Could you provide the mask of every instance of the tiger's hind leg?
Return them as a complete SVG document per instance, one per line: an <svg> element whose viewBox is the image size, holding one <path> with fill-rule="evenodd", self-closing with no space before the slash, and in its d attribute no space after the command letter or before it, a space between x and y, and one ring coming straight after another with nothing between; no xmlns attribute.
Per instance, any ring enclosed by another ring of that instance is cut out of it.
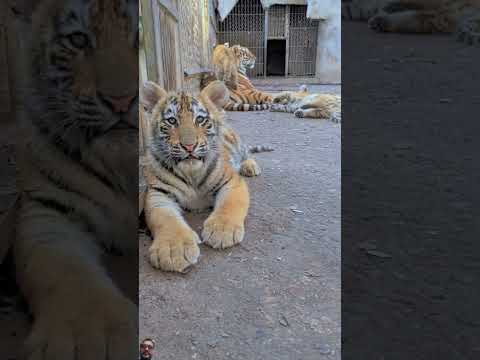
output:
<svg viewBox="0 0 480 360"><path fill-rule="evenodd" d="M250 157L242 161L240 168L240 174L247 177L252 177L257 176L261 174L261 168L253 157Z"/></svg>
<svg viewBox="0 0 480 360"><path fill-rule="evenodd" d="M261 169L258 163L257 163L250 150L245 144L241 143L241 160L239 172L242 176L251 177L257 176L261 174ZM240 144L240 140L239 141Z"/></svg>
<svg viewBox="0 0 480 360"><path fill-rule="evenodd" d="M302 108L295 111L294 115L299 118L309 118L326 119L335 123L340 123L341 121L341 117L340 112L333 111L329 111L324 109L314 108Z"/></svg>
<svg viewBox="0 0 480 360"><path fill-rule="evenodd" d="M469 45L480 45L480 10L476 14L461 22L457 30L456 34L459 41L464 42Z"/></svg>

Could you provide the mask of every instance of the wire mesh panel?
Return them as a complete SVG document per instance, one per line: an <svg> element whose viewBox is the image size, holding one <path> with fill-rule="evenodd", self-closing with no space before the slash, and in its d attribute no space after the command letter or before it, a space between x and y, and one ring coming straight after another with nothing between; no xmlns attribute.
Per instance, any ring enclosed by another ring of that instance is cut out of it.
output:
<svg viewBox="0 0 480 360"><path fill-rule="evenodd" d="M289 44L288 73L289 76L315 76L316 70L316 63L317 43L318 29L319 21L306 18L307 6L301 5L290 5L289 28Z"/></svg>
<svg viewBox="0 0 480 360"><path fill-rule="evenodd" d="M248 48L256 57L255 67L247 72L247 77L256 77L264 75L264 22L265 14L260 0L240 0L223 22L219 22L217 36L219 45L227 42L232 46L238 44Z"/></svg>
<svg viewBox="0 0 480 360"><path fill-rule="evenodd" d="M287 6L283 5L274 5L269 8L268 27L268 38L285 38L286 34L286 12Z"/></svg>

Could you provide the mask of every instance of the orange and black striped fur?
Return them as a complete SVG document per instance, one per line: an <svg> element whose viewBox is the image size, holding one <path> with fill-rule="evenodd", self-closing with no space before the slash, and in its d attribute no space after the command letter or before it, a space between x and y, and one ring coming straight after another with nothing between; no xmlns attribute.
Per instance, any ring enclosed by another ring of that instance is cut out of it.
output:
<svg viewBox="0 0 480 360"><path fill-rule="evenodd" d="M217 70L216 78L225 82L230 92L229 99L223 109L229 111L255 111L268 109L272 101L272 96L256 89L246 75L247 69L254 67L256 58L248 48L237 45L230 47L228 43L217 45L214 51L214 55L212 59L213 64L216 69L225 68L221 73L224 77L219 77ZM225 74L232 73L231 66L235 66L237 70L234 76L225 78ZM203 82L205 84L215 79L213 76Z"/></svg>
<svg viewBox="0 0 480 360"><path fill-rule="evenodd" d="M228 90L222 81L214 81L204 88L196 98L183 92L169 94L150 81L142 87L142 101L146 109L147 129L145 175L147 189L144 208L147 225L153 235L153 242L149 250L150 263L155 267L167 271L182 272L198 261L200 250L198 245L201 241L214 248L227 248L235 245L242 241L244 236L244 222L249 208L249 195L246 182L241 175L254 176L260 174L260 168L247 149L241 142L239 137L223 120L224 112L222 108L228 98ZM187 224L182 215L182 211L200 211L213 207L213 211L205 222L201 237Z"/></svg>
<svg viewBox="0 0 480 360"><path fill-rule="evenodd" d="M380 32L415 33L457 33L459 40L472 44L480 42L480 0L351 0L342 2L342 15L343 19L360 20L367 20L371 29Z"/></svg>

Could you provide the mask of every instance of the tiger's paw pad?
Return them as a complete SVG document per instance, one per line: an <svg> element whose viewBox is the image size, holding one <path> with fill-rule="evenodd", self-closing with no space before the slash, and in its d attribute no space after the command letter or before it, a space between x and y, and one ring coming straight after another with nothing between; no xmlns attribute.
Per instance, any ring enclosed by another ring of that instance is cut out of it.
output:
<svg viewBox="0 0 480 360"><path fill-rule="evenodd" d="M480 44L480 17L475 17L466 21L458 27L456 35L458 40L465 43L469 45L476 45Z"/></svg>
<svg viewBox="0 0 480 360"><path fill-rule="evenodd" d="M241 242L244 237L244 227L243 223L240 224L233 222L227 217L211 216L205 221L202 234L203 242L215 249L223 249L231 247Z"/></svg>
<svg viewBox="0 0 480 360"><path fill-rule="evenodd" d="M377 32L385 32L387 27L387 20L385 16L379 15L377 15L369 19L368 24L369 28Z"/></svg>
<svg viewBox="0 0 480 360"><path fill-rule="evenodd" d="M305 116L304 111L301 109L299 109L295 111L294 114L296 117L300 118L304 118Z"/></svg>
<svg viewBox="0 0 480 360"><path fill-rule="evenodd" d="M149 249L149 259L152 266L165 271L179 272L183 273L187 271L192 265L196 264L200 255L200 250L198 244L200 243L200 239L194 231L190 229L180 234L176 233L160 239L155 239L153 244Z"/></svg>
<svg viewBox="0 0 480 360"><path fill-rule="evenodd" d="M257 176L261 174L261 169L257 162L253 159L251 158L246 160L241 163L240 172L241 175L249 177Z"/></svg>

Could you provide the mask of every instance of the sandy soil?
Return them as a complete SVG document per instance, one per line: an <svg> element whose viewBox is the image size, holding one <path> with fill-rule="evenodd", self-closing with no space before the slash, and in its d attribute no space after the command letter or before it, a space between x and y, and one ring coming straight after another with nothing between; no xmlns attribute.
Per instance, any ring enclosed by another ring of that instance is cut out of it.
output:
<svg viewBox="0 0 480 360"><path fill-rule="evenodd" d="M202 256L198 265L187 275L175 275L156 271L147 262L146 255L150 240L142 236L140 250L140 336L156 338L159 359L229 359L302 360L340 359L340 144L341 126L327 121L298 119L289 114L265 112L230 113L230 121L247 143L253 145L264 144L273 146L276 151L255 156L264 170L260 177L249 179L252 203L246 226L246 238L240 246L224 251L216 251L201 245ZM189 216L190 222L198 232L205 216ZM328 90L339 93L340 87L334 86Z"/></svg>

